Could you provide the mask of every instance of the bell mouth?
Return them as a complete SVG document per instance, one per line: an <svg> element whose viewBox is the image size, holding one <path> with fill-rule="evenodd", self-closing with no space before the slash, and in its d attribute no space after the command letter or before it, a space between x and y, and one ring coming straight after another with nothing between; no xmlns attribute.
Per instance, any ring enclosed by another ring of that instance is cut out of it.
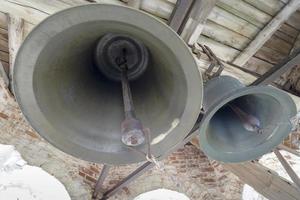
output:
<svg viewBox="0 0 300 200"><path fill-rule="evenodd" d="M130 83L136 112L145 127L151 130L151 142L153 154L158 157L163 155L185 137L193 127L200 112L202 100L202 80L193 57L184 43L171 29L155 19L138 11L119 6L94 4L75 7L59 12L48 18L40 24L28 35L20 49L15 63L14 74L14 88L17 100L26 118L39 134L55 146L67 153L88 161L111 164L125 164L144 161L145 157L129 149L121 141L121 126L124 116L121 87L119 82L112 81L97 70L94 61L94 53L98 40L107 33L125 34L137 39L143 43L149 51L150 57L148 67L141 76ZM138 150L143 150L147 147L143 145Z"/></svg>
<svg viewBox="0 0 300 200"><path fill-rule="evenodd" d="M262 87L253 87L243 88L236 92L228 95L230 97L221 101L214 109L208 111L208 115L204 120L200 129L200 145L203 151L211 158L224 162L241 162L255 159L270 151L280 143L291 131L291 125L290 118L295 115L295 106L291 99L280 91L274 88L267 86ZM251 124L260 126L258 130L250 126Z"/></svg>

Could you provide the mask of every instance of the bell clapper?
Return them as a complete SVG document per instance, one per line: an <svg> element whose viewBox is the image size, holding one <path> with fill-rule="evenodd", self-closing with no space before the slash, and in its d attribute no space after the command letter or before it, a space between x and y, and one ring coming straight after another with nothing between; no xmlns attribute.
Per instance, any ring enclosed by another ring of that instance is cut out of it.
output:
<svg viewBox="0 0 300 200"><path fill-rule="evenodd" d="M263 129L261 127L260 122L258 118L248 113L247 113L237 106L230 104L227 105L234 111L234 112L239 118L242 122L244 128L249 131L259 133L257 134L261 134L263 133Z"/></svg>
<svg viewBox="0 0 300 200"><path fill-rule="evenodd" d="M122 48L122 53L123 55L116 58L116 63L119 67L121 71L121 77L122 89L124 108L125 118L121 125L122 133L122 142L132 150L138 151L140 153L144 155L149 162L153 162L158 167L159 165L154 156L151 152L151 143L150 145L151 137L151 133L149 128L144 128L140 120L136 118L132 97L130 87L130 85L127 74L128 67L127 66L127 60L126 56L127 52L126 48ZM132 147L142 145L146 139L147 150L147 154Z"/></svg>
<svg viewBox="0 0 300 200"><path fill-rule="evenodd" d="M127 69L128 71L126 53L127 53L125 48L123 48L122 51L122 56L116 58L116 64L120 67L121 73L122 92L123 96L124 110L125 118L121 125L122 137L122 141L125 145L130 146L138 146L144 143L145 140L145 136L143 130L143 126L140 120L136 118L133 103L130 87L130 86L127 75Z"/></svg>

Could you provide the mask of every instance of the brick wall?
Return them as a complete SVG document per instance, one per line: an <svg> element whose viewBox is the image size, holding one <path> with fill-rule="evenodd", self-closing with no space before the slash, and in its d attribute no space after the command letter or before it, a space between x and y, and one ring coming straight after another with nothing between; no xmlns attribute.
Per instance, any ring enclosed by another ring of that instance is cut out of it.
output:
<svg viewBox="0 0 300 200"><path fill-rule="evenodd" d="M240 199L241 194L240 182L230 173L224 170L221 165L210 161L205 155L192 145L186 145L185 147L171 154L168 158L161 162L163 170L154 168L144 174L126 187L111 199L132 199L141 193L160 188L165 188L175 190L184 193L192 199L198 200L203 199ZM40 137L28 124L24 119L18 106L14 100L8 97L8 96L1 87L0 90L0 143L14 145L28 163L32 165L39 166L54 176L63 183L70 194L72 200L87 200L91 199L91 193L101 169L103 165L91 163L77 159L60 151L52 146ZM104 184L107 189L115 184L136 168L140 164L131 164L133 165L117 166L112 166L108 177ZM231 183L230 185L225 183Z"/></svg>

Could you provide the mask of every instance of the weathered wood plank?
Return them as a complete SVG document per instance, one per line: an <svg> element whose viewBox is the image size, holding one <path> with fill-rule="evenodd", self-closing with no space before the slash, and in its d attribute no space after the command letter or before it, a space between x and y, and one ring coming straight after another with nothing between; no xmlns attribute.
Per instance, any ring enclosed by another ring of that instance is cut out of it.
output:
<svg viewBox="0 0 300 200"><path fill-rule="evenodd" d="M295 184L284 178L280 176L274 171L268 168L257 162L251 161L252 162L236 163L222 163L223 166L228 170L232 172L236 175L245 183L253 187L257 191L269 199L279 200L283 199L288 200L292 200L299 199L300 195L300 191ZM200 149L199 142L198 138L193 138L191 142L195 146ZM296 173L293 177L297 177ZM297 155L300 154L296 152Z"/></svg>
<svg viewBox="0 0 300 200"><path fill-rule="evenodd" d="M268 70L273 67L273 64L272 64L261 59L254 56L252 57L251 57L243 67L250 70L255 72L261 75L265 73Z"/></svg>
<svg viewBox="0 0 300 200"><path fill-rule="evenodd" d="M280 38L274 35L272 36L271 37L268 41L265 41L267 42L263 45L269 48L279 52L286 56L288 55L290 51L293 46L293 44L288 43Z"/></svg>
<svg viewBox="0 0 300 200"><path fill-rule="evenodd" d="M9 56L8 52L0 51L0 60L1 60L5 62L9 62Z"/></svg>
<svg viewBox="0 0 300 200"><path fill-rule="evenodd" d="M253 39L259 30L261 29L248 22L232 14L217 6L215 6L212 11L208 17L208 19L216 23L229 29L238 33L251 39L252 37Z"/></svg>
<svg viewBox="0 0 300 200"><path fill-rule="evenodd" d="M186 22L186 18L187 18L192 7L194 2L194 0L187 0L183 1L179 1L174 8L170 17L168 21L168 25L176 32L179 34L181 34L183 28Z"/></svg>
<svg viewBox="0 0 300 200"><path fill-rule="evenodd" d="M295 28L299 31L300 31L300 12L298 11L297 11L287 19L286 23Z"/></svg>
<svg viewBox="0 0 300 200"><path fill-rule="evenodd" d="M235 59L233 63L240 66L244 65L249 59L251 57L257 52L281 25L292 14L298 9L300 5L300 1L296 0L291 0L267 25L258 33L254 40L252 40L250 44L243 50L241 54L238 55Z"/></svg>
<svg viewBox="0 0 300 200"><path fill-rule="evenodd" d="M7 29L7 19L5 13L1 12L0 13L0 28L5 29Z"/></svg>
<svg viewBox="0 0 300 200"><path fill-rule="evenodd" d="M16 58L17 52L20 46L23 41L24 37L24 20L21 18L17 17L13 15L8 14L7 16L8 20L8 38L9 38L8 42L9 52L9 61L10 65L9 70L9 79L12 80L12 76L15 58Z"/></svg>
<svg viewBox="0 0 300 200"><path fill-rule="evenodd" d="M4 40L1 39L1 34L0 37L0 51L8 52L8 41Z"/></svg>
<svg viewBox="0 0 300 200"><path fill-rule="evenodd" d="M140 7L140 9L150 13L156 16L160 17L164 19L169 19L170 16L174 8L174 4L172 4L168 2L160 0L141 0Z"/></svg>
<svg viewBox="0 0 300 200"><path fill-rule="evenodd" d="M191 11L190 13L190 17L187 22L181 34L181 36L187 43L191 45L197 42L198 38L201 34L204 27L204 25L209 15L215 6L216 2L216 0L198 0L196 1L195 1Z"/></svg>
<svg viewBox="0 0 300 200"><path fill-rule="evenodd" d="M229 170L235 174L243 181L252 187L257 191L266 197L273 200L280 200L284 199L289 200L299 200L300 193L294 183L292 183L285 179L277 175L277 173L265 167L258 163L248 162L244 163L236 164L223 164L224 167Z"/></svg>
<svg viewBox="0 0 300 200"><path fill-rule="evenodd" d="M0 73L2 78L0 80L0 86L5 88L2 89L6 90L3 92L7 92L5 93L9 94L9 89L8 91L9 84L9 80L6 72L1 60L0 61Z"/></svg>
<svg viewBox="0 0 300 200"><path fill-rule="evenodd" d="M278 30L274 33L274 37L275 36L281 39L290 44L293 44L295 40L295 38L290 36L291 35L288 35L285 33L279 30Z"/></svg>
<svg viewBox="0 0 300 200"><path fill-rule="evenodd" d="M4 40L8 40L8 33L7 29L4 29L0 28L0 38Z"/></svg>
<svg viewBox="0 0 300 200"><path fill-rule="evenodd" d="M291 26L286 23L282 24L278 30L279 31L280 31L292 37L292 38L296 38L299 32L298 30Z"/></svg>
<svg viewBox="0 0 300 200"><path fill-rule="evenodd" d="M9 63L2 60L0 61L2 64L6 74L10 73L9 72Z"/></svg>
<svg viewBox="0 0 300 200"><path fill-rule="evenodd" d="M260 59L264 60L270 63L275 64L279 62L285 58L286 56L287 55L283 54L280 52L266 46L264 46L260 48L254 56Z"/></svg>
<svg viewBox="0 0 300 200"><path fill-rule="evenodd" d="M278 12L284 7L285 3L284 3L279 0L243 0L245 1L253 6L258 9L261 10L270 15L273 16Z"/></svg>
<svg viewBox="0 0 300 200"><path fill-rule="evenodd" d="M212 39L221 43L237 49L242 50L247 46L250 41L250 39L244 36L222 26L210 20L208 20L205 25L203 30L202 34Z"/></svg>
<svg viewBox="0 0 300 200"><path fill-rule="evenodd" d="M217 3L218 6L231 13L239 17L256 26L262 28L268 22L272 19L272 17L251 5L243 1L239 0L229 0L231 1L225 0L219 0Z"/></svg>

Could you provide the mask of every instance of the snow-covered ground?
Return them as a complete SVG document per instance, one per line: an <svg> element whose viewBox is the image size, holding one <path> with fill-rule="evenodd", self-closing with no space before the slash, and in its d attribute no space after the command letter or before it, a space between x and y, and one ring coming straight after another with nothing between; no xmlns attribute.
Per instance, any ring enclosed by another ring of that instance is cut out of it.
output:
<svg viewBox="0 0 300 200"><path fill-rule="evenodd" d="M270 153L265 155L259 160L260 163L276 172L281 176L291 181L292 183L292 181L278 160L274 153ZM285 158L287 160L298 176L300 176L300 157L294 155L283 150L279 151ZM243 189L243 200L269 200L263 196L255 191L253 188L248 185L245 185Z"/></svg>
<svg viewBox="0 0 300 200"><path fill-rule="evenodd" d="M22 158L20 154L15 150L14 146L8 145L4 145L0 144L0 200L71 200L69 195L65 188L57 179L40 168L28 165Z"/></svg>
<svg viewBox="0 0 300 200"><path fill-rule="evenodd" d="M134 200L190 200L187 196L181 193L175 191L164 189L159 189L151 191L142 194L136 197Z"/></svg>

